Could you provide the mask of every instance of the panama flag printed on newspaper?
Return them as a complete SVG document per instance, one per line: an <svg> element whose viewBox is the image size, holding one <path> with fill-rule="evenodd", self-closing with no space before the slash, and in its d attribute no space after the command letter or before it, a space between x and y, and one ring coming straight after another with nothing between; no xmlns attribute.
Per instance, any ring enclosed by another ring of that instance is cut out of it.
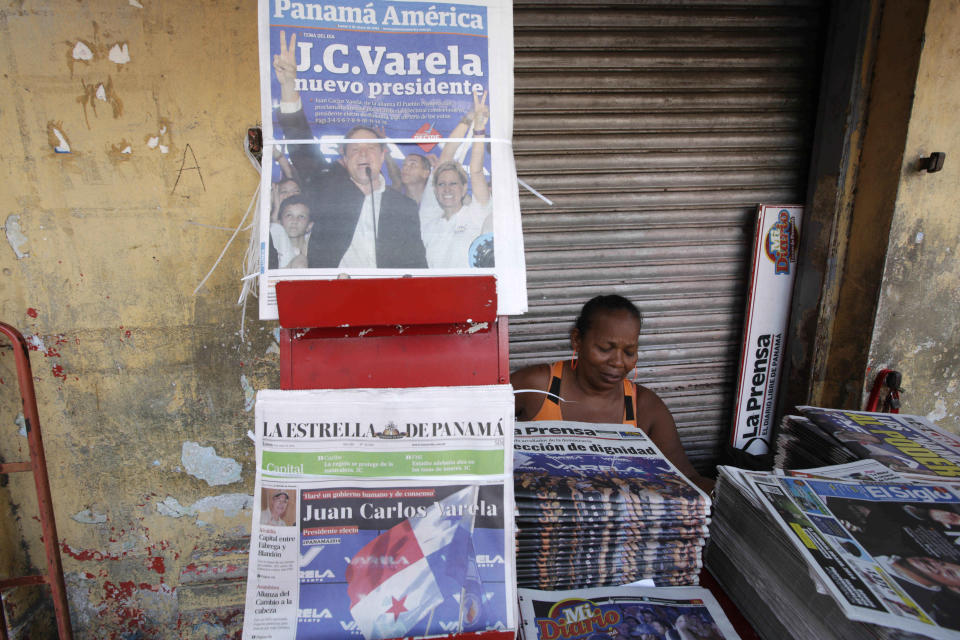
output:
<svg viewBox="0 0 960 640"><path fill-rule="evenodd" d="M351 613L366 640L403 637L444 600L443 586L447 586L455 573L466 575L472 550L463 543L465 533L468 544L473 523L478 487L470 486L449 496L421 517L408 518L372 540L353 556L345 573ZM441 556L445 557L445 575L435 576L431 566ZM456 565L462 565L462 572L450 560L457 560Z"/></svg>

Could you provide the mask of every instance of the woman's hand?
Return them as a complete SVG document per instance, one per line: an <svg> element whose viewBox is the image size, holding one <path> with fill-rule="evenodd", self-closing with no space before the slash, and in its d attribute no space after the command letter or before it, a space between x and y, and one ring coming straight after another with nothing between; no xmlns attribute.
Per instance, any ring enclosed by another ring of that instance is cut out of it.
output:
<svg viewBox="0 0 960 640"><path fill-rule="evenodd" d="M484 131L489 118L489 110L485 102L487 97L487 93L485 90L478 99L478 92L474 92L473 96L474 100L473 117L474 131Z"/></svg>

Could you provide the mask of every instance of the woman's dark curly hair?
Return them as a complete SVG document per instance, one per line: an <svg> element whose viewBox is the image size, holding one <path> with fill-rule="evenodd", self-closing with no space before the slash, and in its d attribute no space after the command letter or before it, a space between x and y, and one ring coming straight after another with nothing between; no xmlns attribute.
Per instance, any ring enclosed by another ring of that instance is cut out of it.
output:
<svg viewBox="0 0 960 640"><path fill-rule="evenodd" d="M591 327L597 314L603 312L610 312L623 310L628 312L642 324L642 315L638 308L629 300L617 294L595 296L584 304L573 326L582 337Z"/></svg>

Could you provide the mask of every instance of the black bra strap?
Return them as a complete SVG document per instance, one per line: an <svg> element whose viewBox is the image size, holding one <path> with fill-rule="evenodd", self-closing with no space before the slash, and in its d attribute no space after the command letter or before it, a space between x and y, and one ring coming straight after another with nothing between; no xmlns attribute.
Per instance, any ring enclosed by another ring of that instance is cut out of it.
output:
<svg viewBox="0 0 960 640"><path fill-rule="evenodd" d="M555 404L559 406L559 399L561 380L559 377L553 377L551 383L549 390L550 395L546 398Z"/></svg>
<svg viewBox="0 0 960 640"><path fill-rule="evenodd" d="M625 394L624 396L625 408L625 421L635 421L634 412L634 407L632 399L630 396Z"/></svg>

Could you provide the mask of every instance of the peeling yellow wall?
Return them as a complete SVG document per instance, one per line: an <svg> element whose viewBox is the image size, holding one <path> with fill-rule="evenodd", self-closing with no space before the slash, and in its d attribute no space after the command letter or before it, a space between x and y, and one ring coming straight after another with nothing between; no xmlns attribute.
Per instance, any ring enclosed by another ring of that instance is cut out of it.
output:
<svg viewBox="0 0 960 640"><path fill-rule="evenodd" d="M931 0L908 134L870 356L871 371L887 367L903 372L903 412L928 416L942 426L960 434L960 255L960 216L957 212L960 196L960 68L960 0ZM946 152L945 168L936 174L917 171L917 161L935 151Z"/></svg>
<svg viewBox="0 0 960 640"><path fill-rule="evenodd" d="M259 178L243 151L246 128L260 121L255 1L92 0L63 2L10 2L0 9L0 133L3 139L0 269L0 319L19 328L29 338L54 503L76 638L228 637L239 630L253 479L249 391L279 385L271 324L258 322L254 303L247 312L247 335L239 336L241 311L236 305L247 234L242 234L203 289L193 294L248 208ZM0 572L44 565L28 482L0 489L0 518L15 506L18 514L0 527ZM20 459L27 446L15 423L18 402L12 353L0 349L0 455L7 460Z"/></svg>

